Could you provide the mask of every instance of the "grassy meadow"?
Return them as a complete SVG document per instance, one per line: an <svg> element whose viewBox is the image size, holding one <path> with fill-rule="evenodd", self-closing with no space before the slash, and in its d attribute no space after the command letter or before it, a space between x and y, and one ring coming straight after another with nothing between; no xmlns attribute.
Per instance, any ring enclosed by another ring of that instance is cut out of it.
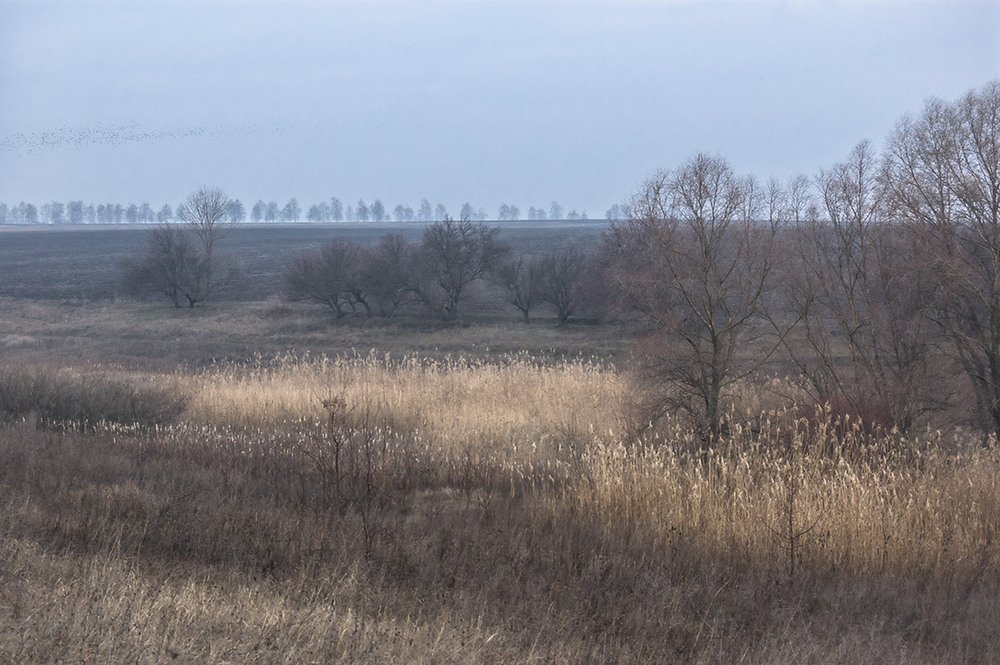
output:
<svg viewBox="0 0 1000 665"><path fill-rule="evenodd" d="M725 437L708 450L681 415L649 427L626 368L631 332L613 325L521 325L513 315L456 327L414 321L334 323L323 311L274 301L223 302L190 311L114 300L3 298L0 312L0 663L987 663L1000 661L1000 448L959 427L872 438L863 426L803 411L794 385L781 377L741 385Z"/></svg>

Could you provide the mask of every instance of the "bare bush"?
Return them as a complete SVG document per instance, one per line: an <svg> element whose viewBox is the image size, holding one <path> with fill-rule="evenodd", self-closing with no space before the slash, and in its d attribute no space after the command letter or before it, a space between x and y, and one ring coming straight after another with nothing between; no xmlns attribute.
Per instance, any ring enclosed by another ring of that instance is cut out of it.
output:
<svg viewBox="0 0 1000 665"><path fill-rule="evenodd" d="M110 376L88 376L36 367L7 367L0 370L0 422L29 422L52 427L81 427L87 429L114 424L150 428L175 422L184 409L187 400L166 388L138 385Z"/></svg>
<svg viewBox="0 0 1000 665"><path fill-rule="evenodd" d="M328 306L340 319L349 313L357 312L359 308L368 315L372 316L372 308L369 302L369 285L367 281L368 254L363 247L356 243L345 239L335 239L318 250L303 253L293 260L285 272L285 296L293 300L310 300Z"/></svg>
<svg viewBox="0 0 1000 665"><path fill-rule="evenodd" d="M453 321L459 318L459 306L463 295L470 284L489 275L503 256L509 252L508 246L498 239L499 227L492 227L466 219L457 221L446 216L443 221L436 222L425 229L422 244L424 259L422 266L422 278L418 283L417 291L424 302L446 320Z"/></svg>
<svg viewBox="0 0 1000 665"><path fill-rule="evenodd" d="M198 280L199 260L196 250L189 236L180 228L174 225L166 225L149 230L144 254L134 259L126 260L123 265L123 283L127 292L138 295L151 291L165 296L179 309L184 303L192 307L200 300Z"/></svg>
<svg viewBox="0 0 1000 665"><path fill-rule="evenodd" d="M377 244L366 253L363 279L367 287L374 306L381 316L388 318L394 316L401 309L418 300L413 288L414 276L417 270L419 247L407 241L400 234L384 234Z"/></svg>

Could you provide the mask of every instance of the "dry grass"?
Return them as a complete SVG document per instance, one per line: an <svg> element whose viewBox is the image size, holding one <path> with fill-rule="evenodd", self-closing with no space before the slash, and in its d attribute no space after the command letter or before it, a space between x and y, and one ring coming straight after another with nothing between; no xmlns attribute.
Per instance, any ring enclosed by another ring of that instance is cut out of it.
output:
<svg viewBox="0 0 1000 665"><path fill-rule="evenodd" d="M365 320L336 321L324 308L272 301L260 303L219 303L194 310L125 302L98 304L61 303L0 298L0 357L12 356L35 363L96 364L168 372L178 367L206 367L221 362L244 362L254 354L269 358L293 351L299 355L366 355L373 349L396 358L414 356L442 361L459 356L495 359L526 352L537 358L562 359L598 355L602 358L621 358L628 344L630 334L616 326L556 326L542 322L526 326L515 315L503 316L471 326L444 325L438 319Z"/></svg>
<svg viewBox="0 0 1000 665"><path fill-rule="evenodd" d="M535 662L846 663L985 663L1000 660L1000 548L1000 448L969 445L963 432L878 440L828 424L810 430L806 442L779 398L748 390L729 438L705 451L683 422L669 422L632 438L626 382L611 364L588 360L538 360L525 354L488 359L370 356L286 356L159 374L120 373L118 382L162 381L188 404L176 424L151 430L119 425L55 431L14 423L0 429L0 662L521 663Z"/></svg>
<svg viewBox="0 0 1000 665"><path fill-rule="evenodd" d="M624 380L613 368L595 360L540 362L523 353L490 361L457 357L437 361L410 356L398 360L374 353L363 356L304 358L282 356L269 361L258 358L249 364L227 365L176 377L176 382L189 397L188 421L200 424L242 428L269 427L324 420L323 402L336 398L343 400L349 422L378 415L383 425L432 442L436 450L448 456L470 450L520 450L522 456L546 457L555 449L582 441L594 432L619 429L627 392Z"/></svg>

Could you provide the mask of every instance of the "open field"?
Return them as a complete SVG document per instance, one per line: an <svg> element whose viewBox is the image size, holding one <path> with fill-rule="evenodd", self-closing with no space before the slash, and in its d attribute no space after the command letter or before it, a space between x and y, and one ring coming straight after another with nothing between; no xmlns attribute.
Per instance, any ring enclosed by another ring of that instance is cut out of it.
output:
<svg viewBox="0 0 1000 665"><path fill-rule="evenodd" d="M623 360L631 333L618 326L555 326L542 320L527 327L508 316L470 326L447 326L436 320L358 320L339 325L324 309L308 306L291 306L275 301L259 303L222 303L203 308L175 310L162 304L58 302L0 299L0 358L38 363L101 364L168 371L179 366L203 367L221 361L243 362L254 356L273 356L289 352L318 355L387 353L397 357L411 355L440 359L461 355L490 358L526 351L539 358L560 359L593 355L612 360Z"/></svg>
<svg viewBox="0 0 1000 665"><path fill-rule="evenodd" d="M142 249L149 226L0 226L0 297L93 301L115 299L120 290L118 264ZM386 222L361 224L325 223L240 224L225 242L225 254L233 258L243 275L240 285L226 293L226 299L248 301L264 300L280 291L283 271L290 259L304 250L313 249L335 238L343 238L363 243L375 243L384 233L397 233L418 242L426 225L422 223L399 224ZM518 251L544 251L555 244L572 243L590 244L596 241L608 223L600 221L573 222L503 222L500 236Z"/></svg>
<svg viewBox="0 0 1000 665"><path fill-rule="evenodd" d="M634 392L619 365L628 343L628 332L612 327L495 323L460 327L336 324L316 312L260 303L232 303L190 311L126 303L84 304L0 300L0 662L419 663L862 663L986 663L1000 660L1000 491L1000 450L958 430L876 440L824 425L796 434L789 387L779 382L744 386L739 402L743 422L712 450L703 451L683 419L646 431L636 417ZM825 442L841 447L842 457L817 453Z"/></svg>

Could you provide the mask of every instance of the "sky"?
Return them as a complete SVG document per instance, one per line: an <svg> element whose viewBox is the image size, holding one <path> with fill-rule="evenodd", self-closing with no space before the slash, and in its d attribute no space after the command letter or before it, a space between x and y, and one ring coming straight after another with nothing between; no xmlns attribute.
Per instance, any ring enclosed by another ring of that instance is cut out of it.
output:
<svg viewBox="0 0 1000 665"><path fill-rule="evenodd" d="M864 138L880 145L905 113L918 113L930 96L951 100L1000 76L1000 0L527 0L0 0L0 203L65 201L176 204L201 186L218 187L245 202L297 199L302 209L336 195L345 205L381 200L390 211L397 204L443 203L454 215L465 201L495 217L501 203L548 209L551 202L599 218L656 170L674 168L701 152L725 157L737 172L784 179L799 174L811 176L843 159Z"/></svg>

